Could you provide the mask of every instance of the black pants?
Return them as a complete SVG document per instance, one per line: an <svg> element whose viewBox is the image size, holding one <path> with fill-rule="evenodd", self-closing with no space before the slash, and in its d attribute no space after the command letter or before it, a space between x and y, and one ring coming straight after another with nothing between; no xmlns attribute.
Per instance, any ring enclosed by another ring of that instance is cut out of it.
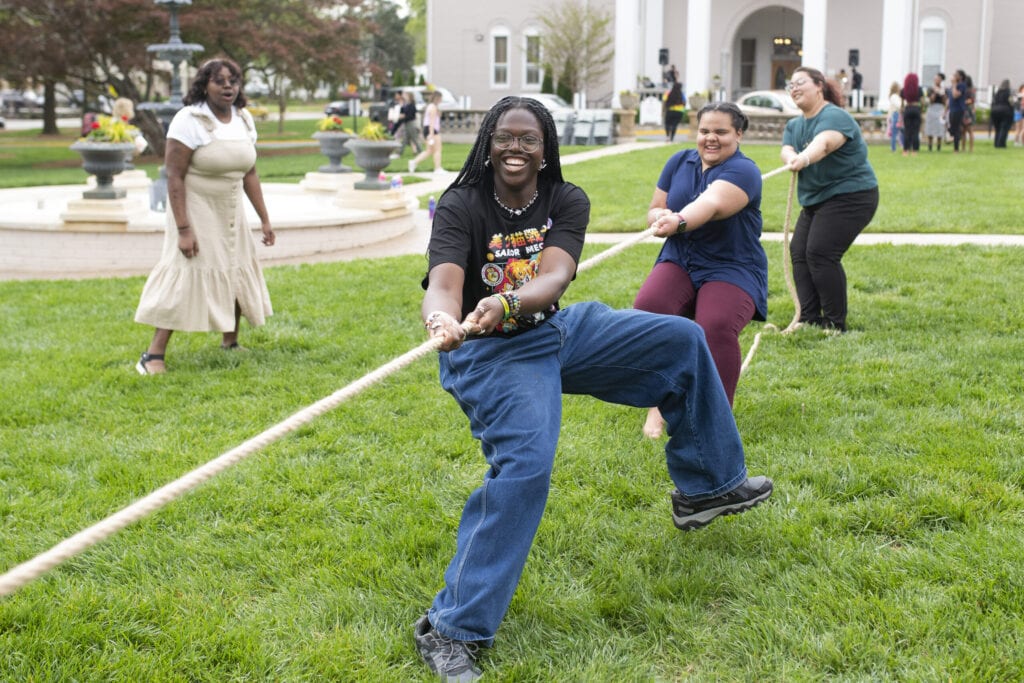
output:
<svg viewBox="0 0 1024 683"><path fill-rule="evenodd" d="M992 107L990 113L990 118L994 131L994 148L1006 148L1009 131L1012 125L1013 119L1013 112L1010 107L997 105Z"/></svg>
<svg viewBox="0 0 1024 683"><path fill-rule="evenodd" d="M963 129L964 111L949 112L949 121L948 123L950 132L953 139L954 147L954 151L959 151L961 142L963 138ZM966 140L964 145L966 149Z"/></svg>
<svg viewBox="0 0 1024 683"><path fill-rule="evenodd" d="M803 208L796 223L791 244L791 254L794 278L800 304L800 318L802 322L845 331L847 311L847 282L841 259L859 234L870 222L878 206L879 192L877 187L869 190L838 195L818 204Z"/></svg>
<svg viewBox="0 0 1024 683"><path fill-rule="evenodd" d="M673 141L678 127L682 119L682 111L670 111L665 112L665 129L666 135L669 141Z"/></svg>
<svg viewBox="0 0 1024 683"><path fill-rule="evenodd" d="M904 151L918 151L920 146L920 133L922 118L920 106L916 105L907 105L904 109L903 115L904 119L903 144Z"/></svg>

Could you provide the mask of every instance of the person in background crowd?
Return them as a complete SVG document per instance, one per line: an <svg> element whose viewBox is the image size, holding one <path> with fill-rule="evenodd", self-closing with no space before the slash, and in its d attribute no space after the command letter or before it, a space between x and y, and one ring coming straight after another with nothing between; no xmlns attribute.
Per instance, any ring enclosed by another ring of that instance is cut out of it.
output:
<svg viewBox="0 0 1024 683"><path fill-rule="evenodd" d="M423 115L423 131L426 141L426 147L413 159L409 163L409 173L415 173L417 165L429 156L433 157L434 166L433 171L437 173L443 171L442 160L441 119L440 106L442 96L440 92L434 91L431 95Z"/></svg>
<svg viewBox="0 0 1024 683"><path fill-rule="evenodd" d="M1017 145L1024 145L1024 84L1021 84L1018 89L1016 107L1014 116L1016 123L1016 130L1015 141Z"/></svg>
<svg viewBox="0 0 1024 683"><path fill-rule="evenodd" d="M856 237L871 221L879 202L878 181L867 159L867 148L856 120L840 106L841 94L818 70L802 66L795 69L790 85L791 96L804 115L788 120L784 133L780 159L793 171L798 173L798 198L803 207L795 225L791 247L793 273L800 304L800 322L840 332L847 331L847 282L841 259Z"/></svg>
<svg viewBox="0 0 1024 683"><path fill-rule="evenodd" d="M888 129L888 135L890 139L891 151L895 152L898 144L902 146L902 137L903 133L902 118L901 114L903 105L903 101L900 95L900 85L894 81L890 87L889 98Z"/></svg>
<svg viewBox="0 0 1024 683"><path fill-rule="evenodd" d="M387 112L388 130L392 135L396 135L401 122L401 109L403 102L401 91L395 91L393 97L393 101Z"/></svg>
<svg viewBox="0 0 1024 683"><path fill-rule="evenodd" d="M417 111L414 96L411 91L406 91L403 96L399 122L401 137L401 146L398 155L403 155L407 146L411 147L414 154L420 154L423 149L422 140L417 122Z"/></svg>
<svg viewBox="0 0 1024 683"><path fill-rule="evenodd" d="M749 120L733 103L710 103L701 108L697 115L696 149L683 150L673 155L663 167L646 215L647 225L675 221L679 226L669 233L653 268L635 298L633 308L694 319L703 331L731 405L743 363L738 335L752 319L765 320L767 312L767 258L760 241L762 222L760 210L761 174L756 165L740 151L740 143ZM664 424L657 407L651 407L643 431L649 438L660 438Z"/></svg>
<svg viewBox="0 0 1024 683"><path fill-rule="evenodd" d="M682 91L681 83L675 82L665 94L663 104L663 116L667 142L673 142L679 125L683 118L686 108L686 101Z"/></svg>
<svg viewBox="0 0 1024 683"><path fill-rule="evenodd" d="M272 313L270 298L255 252L255 242L248 227L242 193L246 195L261 220L264 245L273 246L275 241L256 168L256 125L245 108L241 69L231 60L224 58L210 60L200 67L183 101L186 106L176 113L168 129L165 157L169 204L162 256L145 283L134 320L156 328L152 340L135 367L142 376L165 373L164 353L173 331L214 331L222 333L222 349L244 350L238 343L240 317L244 315L253 326L262 325Z"/></svg>
<svg viewBox="0 0 1024 683"><path fill-rule="evenodd" d="M633 310L614 310L598 302L580 302L561 309L559 302L576 275L590 214L590 202L583 190L563 179L555 124L547 108L532 98L504 97L486 113L463 168L439 200L429 241L426 291L420 308L429 336L439 342L439 382L459 404L482 448L488 469L462 509L454 555L444 575L444 585L413 630L420 657L445 681L473 681L483 675L475 660L480 647L491 646L516 590L547 503L561 424L563 394L583 394L634 407L660 406L671 436L664 447L669 474L677 490L671 495L673 523L682 530L697 529L723 515L747 510L770 497L773 482L764 476L747 477L742 441L701 329L688 319ZM676 218L657 222L664 236L676 230Z"/></svg>
<svg viewBox="0 0 1024 683"><path fill-rule="evenodd" d="M913 73L908 73L905 78L903 87L900 93L903 104L901 114L903 121L903 155L917 155L920 145L920 132L922 120L921 104L922 94L917 75Z"/></svg>
<svg viewBox="0 0 1024 683"><path fill-rule="evenodd" d="M961 68L954 72L951 84L946 97L947 103L946 118L950 133L953 139L954 153L959 153L964 132L964 123L966 114L967 86L965 81L967 76Z"/></svg>
<svg viewBox="0 0 1024 683"><path fill-rule="evenodd" d="M946 131L944 118L946 105L946 96L943 84L945 76L940 72L935 75L932 86L929 90L927 96L928 105L925 116L925 134L927 138L928 150L932 152L934 143L936 151L941 151L941 147Z"/></svg>
<svg viewBox="0 0 1024 683"><path fill-rule="evenodd" d="M965 93L965 107L963 119L963 137L966 149L969 153L973 152L975 138L974 133L974 125L976 121L975 101L976 95L972 77L968 75L964 75Z"/></svg>
<svg viewBox="0 0 1024 683"><path fill-rule="evenodd" d="M1003 79L993 96L990 112L991 122L994 128L994 148L1006 148L1009 133L1013 120L1014 115L1011 100L1010 83L1008 79Z"/></svg>

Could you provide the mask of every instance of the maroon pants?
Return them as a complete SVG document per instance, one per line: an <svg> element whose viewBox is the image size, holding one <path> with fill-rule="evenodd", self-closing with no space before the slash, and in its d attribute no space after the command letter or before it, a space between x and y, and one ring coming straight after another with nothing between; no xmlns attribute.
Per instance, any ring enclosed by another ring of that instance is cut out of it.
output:
<svg viewBox="0 0 1024 683"><path fill-rule="evenodd" d="M695 289L688 272L674 263L662 262L656 264L640 289L634 302L634 308L650 312L687 317L693 320L702 328L730 404L732 403L742 364L739 334L752 319L755 312L755 304L747 292L732 284L720 281L707 282L699 290Z"/></svg>

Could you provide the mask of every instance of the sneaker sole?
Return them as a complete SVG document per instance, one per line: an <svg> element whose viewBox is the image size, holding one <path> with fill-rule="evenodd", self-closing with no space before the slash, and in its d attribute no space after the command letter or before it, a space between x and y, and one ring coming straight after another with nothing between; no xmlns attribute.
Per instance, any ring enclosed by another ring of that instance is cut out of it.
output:
<svg viewBox="0 0 1024 683"><path fill-rule="evenodd" d="M673 508L672 516L675 526L682 531L694 530L705 527L718 517L741 513L758 505L769 498L773 491L773 486L764 493L754 498L737 503L709 509L683 516L677 516Z"/></svg>

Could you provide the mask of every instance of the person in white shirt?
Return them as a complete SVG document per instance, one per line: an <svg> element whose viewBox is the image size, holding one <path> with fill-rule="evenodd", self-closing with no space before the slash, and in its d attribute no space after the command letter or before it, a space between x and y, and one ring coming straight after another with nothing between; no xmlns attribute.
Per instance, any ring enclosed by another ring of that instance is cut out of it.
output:
<svg viewBox="0 0 1024 683"><path fill-rule="evenodd" d="M251 325L260 326L272 312L268 290L256 256L255 241L247 225L242 193L248 198L261 221L263 245L272 246L275 240L256 170L255 125L245 106L240 67L229 59L211 59L199 69L183 102L187 105L177 113L169 126L165 156L169 205L162 256L144 286L135 318L137 322L155 327L154 337L135 367L142 375L161 374L166 371L164 356L172 331L214 331L222 334L222 349L241 350L238 339L240 317L244 315Z"/></svg>

